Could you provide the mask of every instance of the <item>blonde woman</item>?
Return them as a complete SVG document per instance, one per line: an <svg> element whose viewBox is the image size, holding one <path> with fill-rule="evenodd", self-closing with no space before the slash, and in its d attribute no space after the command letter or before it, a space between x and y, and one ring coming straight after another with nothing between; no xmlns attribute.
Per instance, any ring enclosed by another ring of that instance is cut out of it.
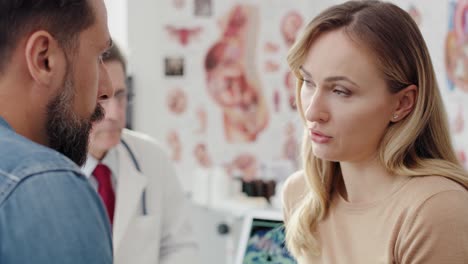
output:
<svg viewBox="0 0 468 264"><path fill-rule="evenodd" d="M304 169L289 177L283 192L287 247L300 263L410 263L459 264L468 262L468 175L458 163L451 145L445 112L428 50L418 27L407 13L393 4L377 1L350 1L325 10L310 22L289 53L288 62L297 79L297 105L305 127L302 153Z"/></svg>

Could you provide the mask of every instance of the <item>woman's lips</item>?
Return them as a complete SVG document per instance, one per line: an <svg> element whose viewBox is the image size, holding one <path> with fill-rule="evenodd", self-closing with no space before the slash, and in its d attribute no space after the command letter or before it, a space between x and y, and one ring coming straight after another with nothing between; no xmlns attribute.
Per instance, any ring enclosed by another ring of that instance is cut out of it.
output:
<svg viewBox="0 0 468 264"><path fill-rule="evenodd" d="M327 143L331 141L332 137L326 135L318 131L312 130L310 130L310 134L312 141L316 143L323 144Z"/></svg>

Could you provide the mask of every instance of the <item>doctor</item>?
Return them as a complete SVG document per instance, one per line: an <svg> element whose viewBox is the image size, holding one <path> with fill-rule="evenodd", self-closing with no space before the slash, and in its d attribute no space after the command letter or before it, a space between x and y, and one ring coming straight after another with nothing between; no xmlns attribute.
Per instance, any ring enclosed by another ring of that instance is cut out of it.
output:
<svg viewBox="0 0 468 264"><path fill-rule="evenodd" d="M151 138L140 133L124 129L126 122L126 109L128 101L128 92L126 82L126 62L115 44L110 51L104 62L115 90L114 96L103 105L106 113L104 118L101 122L94 124L91 134L88 158L83 170L89 181L99 194L106 208L113 230L114 258L116 264L136 263L141 264L166 264L197 263L197 246L195 242L189 220L190 208L177 179L175 171L169 159L158 144Z"/></svg>

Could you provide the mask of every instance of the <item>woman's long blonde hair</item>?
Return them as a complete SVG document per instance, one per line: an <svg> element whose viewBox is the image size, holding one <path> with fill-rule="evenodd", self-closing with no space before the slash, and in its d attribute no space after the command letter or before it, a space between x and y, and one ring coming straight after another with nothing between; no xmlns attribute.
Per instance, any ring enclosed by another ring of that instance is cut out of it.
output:
<svg viewBox="0 0 468 264"><path fill-rule="evenodd" d="M288 64L297 77L296 99L299 113L305 122L300 94L302 79L299 68L303 64L310 46L317 37L323 33L339 29L344 31L351 39L368 48L376 60L376 64L386 81L390 91L395 93L412 84L418 87L417 99L413 111L402 121L389 125L379 147L379 160L388 171L396 175L418 176L437 175L449 178L468 188L468 175L459 164L453 149L448 127L448 122L429 53L423 38L416 24L406 12L393 4L384 2L368 1L351 1L328 8L312 20L307 26L288 54ZM289 249L295 257L320 254L320 246L314 236L317 223L326 216L333 183L337 175L341 176L339 163L319 159L313 155L310 141L306 130L302 146L303 171L309 192L295 208L289 218L286 228L286 242Z"/></svg>

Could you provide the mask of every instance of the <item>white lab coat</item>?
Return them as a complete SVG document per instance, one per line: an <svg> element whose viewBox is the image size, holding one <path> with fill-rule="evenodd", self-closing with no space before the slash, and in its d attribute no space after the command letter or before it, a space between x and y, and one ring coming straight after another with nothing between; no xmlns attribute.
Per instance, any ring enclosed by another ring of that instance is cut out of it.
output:
<svg viewBox="0 0 468 264"><path fill-rule="evenodd" d="M171 161L154 140L143 134L124 129L122 137L129 146L136 157L143 173L137 170L128 152L121 143L114 150L118 151L119 163L117 188L113 230L114 258L114 264L169 264L198 263L198 248L195 242L189 218L192 213L189 203L183 193ZM147 215L142 215L142 199L144 190L146 190L146 201Z"/></svg>

